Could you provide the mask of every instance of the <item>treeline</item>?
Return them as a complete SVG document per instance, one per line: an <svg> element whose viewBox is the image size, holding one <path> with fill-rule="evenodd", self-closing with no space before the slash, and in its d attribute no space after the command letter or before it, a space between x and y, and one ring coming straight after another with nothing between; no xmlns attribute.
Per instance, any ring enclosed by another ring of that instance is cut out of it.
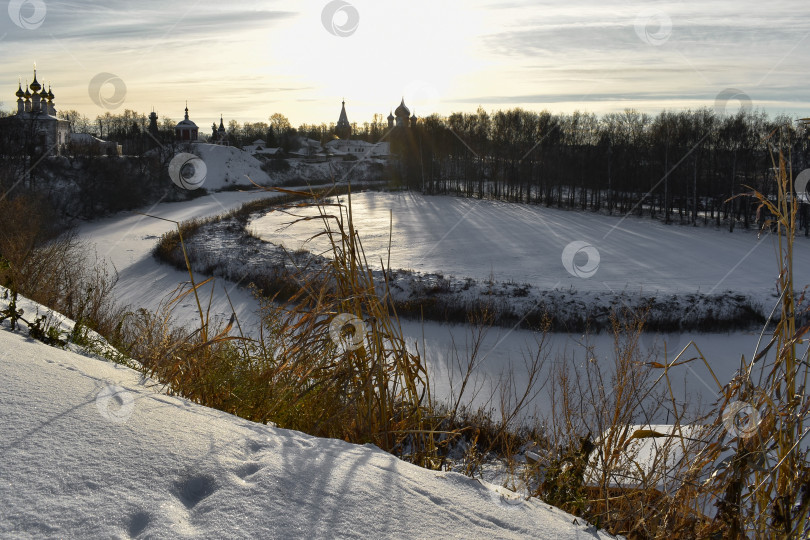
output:
<svg viewBox="0 0 810 540"><path fill-rule="evenodd" d="M402 181L409 187L430 193L485 197L565 208L600 211L610 214L646 214L666 222L697 223L747 227L757 221L757 205L749 198L735 196L754 188L775 198L774 172L769 149L780 145L791 160L794 176L808 166L810 151L807 129L784 115L772 119L762 112L741 111L733 115L719 115L707 108L679 112L665 111L653 116L632 110L600 116L590 113L556 114L515 109L488 113L480 107L476 113L456 113L446 117L434 115L421 119L410 146L404 153ZM808 233L808 209L802 204L801 225Z"/></svg>
<svg viewBox="0 0 810 540"><path fill-rule="evenodd" d="M298 149L300 138L308 138L324 143L336 137L336 126L335 122L316 124L301 124L298 128L294 128L287 117L280 113L272 113L266 121L240 123L233 118L224 121L228 144L240 148L258 139L264 140L268 147L280 147L287 151ZM58 116L70 122L72 133L89 133L106 140L115 141L122 145L124 154L138 155L152 147L152 143L146 143L149 124L149 115L126 108L123 112L115 114L108 111L92 120L74 110L60 111ZM381 114L376 114L372 122L353 123L352 138L375 142L384 138L387 130L387 122ZM158 117L159 136L156 138L164 145L175 139L174 130L178 120L168 117ZM208 141L212 134L211 127L198 123L200 140Z"/></svg>
<svg viewBox="0 0 810 540"><path fill-rule="evenodd" d="M158 135L154 138L148 135L149 115L125 108L123 112L115 114L108 111L92 120L75 110L59 111L59 117L66 120L70 123L72 133L88 133L103 139L117 142L122 145L124 155L139 155L155 146L156 141L162 144L170 144L175 138L174 130L178 120L168 117L158 117ZM233 146L241 147L261 138L271 147L282 147L287 150L297 148L296 139L299 131L292 127L288 119L282 113L274 113L268 117L268 122L245 122L241 125L235 118L224 122L228 143ZM211 138L212 130L210 126L198 124L200 140L207 141ZM335 133L333 123L331 134Z"/></svg>
<svg viewBox="0 0 810 540"><path fill-rule="evenodd" d="M301 124L295 129L285 115L277 112L270 115L266 121L246 122L241 123L234 119L227 119L223 122L226 132L228 144L240 148L258 139L264 140L268 147L280 147L288 151L298 149L300 138L308 138L324 143L336 137L336 122L313 124ZM126 109L119 113L106 112L92 119L75 110L58 111L58 116L70 123L72 133L88 133L105 140L114 141L122 145L124 155L139 155L153 147L155 142L147 135L149 126L149 115L134 110ZM384 139L388 129L386 119L380 114L375 114L372 122L352 123L352 138L373 142ZM167 144L175 139L174 130L178 120L173 118L158 115L158 141L162 144ZM208 141L212 134L211 126L198 123L200 141ZM10 115L10 111L0 111L0 116Z"/></svg>

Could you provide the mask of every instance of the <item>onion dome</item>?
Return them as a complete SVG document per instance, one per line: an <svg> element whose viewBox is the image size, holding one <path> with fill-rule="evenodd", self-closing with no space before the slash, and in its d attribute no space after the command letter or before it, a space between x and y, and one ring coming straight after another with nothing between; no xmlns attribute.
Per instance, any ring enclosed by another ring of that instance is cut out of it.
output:
<svg viewBox="0 0 810 540"><path fill-rule="evenodd" d="M41 98L41 99L46 100L48 99L48 93L44 87L43 87L40 93L39 94Z"/></svg>
<svg viewBox="0 0 810 540"><path fill-rule="evenodd" d="M33 96L28 88L28 83L24 94L26 100L28 100Z"/></svg>
<svg viewBox="0 0 810 540"><path fill-rule="evenodd" d="M391 113L390 111L388 116L387 119L391 121L394 120L395 116L394 118L392 111Z"/></svg>
<svg viewBox="0 0 810 540"><path fill-rule="evenodd" d="M48 94L48 98L51 102L55 97L51 90L51 88L49 84Z"/></svg>
<svg viewBox="0 0 810 540"><path fill-rule="evenodd" d="M22 82L18 83L18 91L14 94L20 99L24 97L25 95L21 87L21 83Z"/></svg>
<svg viewBox="0 0 810 540"><path fill-rule="evenodd" d="M35 93L39 92L42 88L42 87L38 82L36 78L36 70L34 70L34 79L33 81L30 85L30 89Z"/></svg>
<svg viewBox="0 0 810 540"><path fill-rule="evenodd" d="M410 111L404 103L404 99L403 97L401 104L395 109L394 114L398 117L403 117L407 118L410 117Z"/></svg>

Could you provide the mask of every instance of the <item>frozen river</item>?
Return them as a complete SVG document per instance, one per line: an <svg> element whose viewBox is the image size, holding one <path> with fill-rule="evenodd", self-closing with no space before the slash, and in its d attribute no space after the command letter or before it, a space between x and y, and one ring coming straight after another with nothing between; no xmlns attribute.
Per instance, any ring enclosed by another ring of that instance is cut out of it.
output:
<svg viewBox="0 0 810 540"><path fill-rule="evenodd" d="M394 233L393 266L481 277L494 273L496 278L541 284L563 279L578 287L603 287L602 279L616 287L711 288L713 279L722 280L723 286L772 288L773 250L768 238L758 244L756 235L743 232L731 234L699 228L668 227L646 220L626 220L604 239L610 224L619 224L621 219L556 211L541 208L440 197L423 197L410 194L367 193L353 196L355 221L369 255L387 249L390 209L394 210ZM96 247L100 257L115 265L121 277L116 289L119 299L132 307L153 308L189 276L156 261L150 253L158 237L174 226L170 223L127 213L84 225L79 234ZM409 347L420 350L434 375L432 385L438 396L450 395L450 379L459 380L452 350L458 350L462 359L468 349L473 329L466 325L448 325L431 322L403 321L403 328ZM722 382L726 382L743 354L751 358L758 335L739 332L728 334L711 334L644 336L640 348L662 350L665 339L670 358L694 338ZM482 341L482 361L476 375L487 385L514 366L518 376L525 356L536 351L539 336L529 331L491 328ZM551 334L546 342L546 378L555 363L565 362L575 366L594 360L609 370L614 348L612 335L585 335ZM213 194L183 203L163 203L143 211L173 221L221 213L264 194L230 192ZM568 240L588 238L597 244L603 260L593 280L570 276L560 262L560 253ZM215 284L213 313L227 320L232 303L246 329L257 324L256 302L242 286L218 280ZM704 401L715 399L717 388L702 362L671 372L680 397L696 396ZM276 229L282 214L270 214L251 225L277 241ZM289 248L308 237L311 230L301 227L285 231ZM180 306L179 317L192 322L195 308L190 304ZM697 256L688 251L693 244L705 259L705 266L690 264ZM800 261L808 257L803 245ZM542 409L546 405L542 399L535 404ZM714 257L705 254L714 248Z"/></svg>
<svg viewBox="0 0 810 540"><path fill-rule="evenodd" d="M709 227L666 225L648 218L610 216L529 205L441 196L425 196L410 192L365 192L352 195L353 220L370 264L388 260L389 235L391 239L390 267L485 280L493 276L496 281L529 283L543 289L644 292L649 294L742 292L768 303L774 292L777 272L774 237L738 228L734 233ZM249 223L253 231L263 238L295 250L302 247L318 252L327 250L323 239L310 245L304 241L321 230L321 220L303 221L285 229L294 217L283 212L272 212ZM800 236L797 240L794 266L799 286L810 283L810 240ZM316 208L295 209L296 216L317 216ZM576 242L576 248L566 254L566 248Z"/></svg>

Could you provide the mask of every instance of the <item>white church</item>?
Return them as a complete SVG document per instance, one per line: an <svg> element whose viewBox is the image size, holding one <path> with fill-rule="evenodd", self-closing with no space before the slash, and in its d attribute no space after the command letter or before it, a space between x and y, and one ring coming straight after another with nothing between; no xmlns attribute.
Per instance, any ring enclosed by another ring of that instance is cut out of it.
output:
<svg viewBox="0 0 810 540"><path fill-rule="evenodd" d="M35 67L32 81L24 90L20 82L16 93L17 101L17 109L16 114L0 119L0 132L19 143L26 144L32 144L37 151L49 155L62 155L66 153L70 139L70 125L68 121L57 118L57 113L54 102L54 95L50 88L46 89L38 81Z"/></svg>

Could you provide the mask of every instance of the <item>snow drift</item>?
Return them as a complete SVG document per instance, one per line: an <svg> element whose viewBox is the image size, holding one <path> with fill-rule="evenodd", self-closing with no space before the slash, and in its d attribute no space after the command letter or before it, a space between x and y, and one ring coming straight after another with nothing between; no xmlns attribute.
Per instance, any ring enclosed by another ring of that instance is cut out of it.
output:
<svg viewBox="0 0 810 540"><path fill-rule="evenodd" d="M179 537L308 538L609 538L582 521L537 499L524 500L510 492L455 473L431 471L408 464L373 446L361 446L257 424L162 393L161 386L126 367L37 343L4 326L0 330L0 392L2 451L0 466L0 536L20 538L51 537L174 538Z"/></svg>

